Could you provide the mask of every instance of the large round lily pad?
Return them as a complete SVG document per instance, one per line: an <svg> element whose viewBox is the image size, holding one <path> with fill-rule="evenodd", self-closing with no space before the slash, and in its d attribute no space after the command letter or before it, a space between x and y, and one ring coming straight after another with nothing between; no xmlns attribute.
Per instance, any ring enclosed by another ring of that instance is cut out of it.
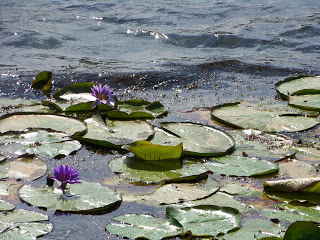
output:
<svg viewBox="0 0 320 240"><path fill-rule="evenodd" d="M0 136L0 140L2 140L5 145L1 145L0 148L1 152L6 154L10 156L15 155L19 156L25 154L34 154L41 158L52 158L66 156L80 149L82 144L76 140L71 139L66 133L54 132L43 130L32 130L34 131L22 132L11 132Z"/></svg>
<svg viewBox="0 0 320 240"><path fill-rule="evenodd" d="M233 103L225 104L213 107L211 111L211 115L213 119L223 124L229 125L236 128L250 129L254 129L263 131L268 132L278 132L282 131L289 132L293 132L305 130L310 128L314 126L320 122L315 118L305 116L301 114L297 110L291 109L283 105L276 104L270 105L263 105L251 103L241 103L237 102Z"/></svg>
<svg viewBox="0 0 320 240"><path fill-rule="evenodd" d="M305 91L303 95L297 94L289 96L289 105L295 107L308 110L315 111L320 111L320 90L318 90L318 94L314 94L314 92L311 93L313 94L308 94L308 91Z"/></svg>
<svg viewBox="0 0 320 240"><path fill-rule="evenodd" d="M111 233L119 236L128 238L133 239L144 238L152 240L158 240L160 239L174 237L182 233L182 229L180 225L174 220L169 218L164 220L154 216L145 214L141 215L135 214L128 214L115 217L114 219L120 223L111 223L106 225L106 230Z"/></svg>
<svg viewBox="0 0 320 240"><path fill-rule="evenodd" d="M185 233L188 230L192 232L193 236L216 236L222 233L226 233L232 230L239 229L241 220L240 213L235 209L227 207L221 207L210 205L198 205L200 206L178 208L174 207L168 207L166 213L167 217L175 218L183 227Z"/></svg>
<svg viewBox="0 0 320 240"><path fill-rule="evenodd" d="M275 84L276 89L277 91L284 100L287 100L289 95L290 95L300 90L307 90L305 89L312 90L320 90L320 76L301 76L297 77L294 77L288 78Z"/></svg>
<svg viewBox="0 0 320 240"><path fill-rule="evenodd" d="M188 123L161 123L163 129L156 129L154 138L150 141L154 144L167 145L174 146L182 143L184 152L185 155L196 156L221 156L230 153L234 150L234 141L232 137L228 134L211 126L207 126L198 124Z"/></svg>
<svg viewBox="0 0 320 240"><path fill-rule="evenodd" d="M0 212L0 218L1 226L5 228L0 231L0 239L5 239L34 240L38 237L42 236L47 234L53 230L53 225L50 223L42 222L49 220L48 216L37 212L20 209L9 211L4 212Z"/></svg>
<svg viewBox="0 0 320 240"><path fill-rule="evenodd" d="M187 161L183 164L179 161L139 161L139 160L126 157L120 157L122 158L117 158L111 161L108 166L111 171L118 173L123 177L132 180L136 182L157 183L164 181L165 182L176 182L189 180L202 178L207 175L208 171L206 168L202 167L199 163L192 161Z"/></svg>
<svg viewBox="0 0 320 240"><path fill-rule="evenodd" d="M101 115L96 112L92 117L85 120L85 121L88 126L88 132L83 136L77 138L77 139L90 143L102 146L110 147L115 148L120 148L124 145L129 144L141 140L145 140L149 138L153 133L153 127L149 123L142 121L112 121L107 119L104 121Z"/></svg>
<svg viewBox="0 0 320 240"><path fill-rule="evenodd" d="M278 164L264 160L262 160L257 158L253 158L237 156L226 156L222 157L213 159L215 162L206 162L202 164L211 171L217 174L220 174L234 176L256 176L274 173L278 172Z"/></svg>
<svg viewBox="0 0 320 240"><path fill-rule="evenodd" d="M293 146L293 141L283 136L272 134L264 133L257 130L248 129L244 130L232 130L227 131L234 139L236 143L236 148L232 155L242 156L245 155L249 157L256 157L262 159L266 159L275 161L284 158L288 157L294 154L294 151L290 150L290 146Z"/></svg>
<svg viewBox="0 0 320 240"><path fill-rule="evenodd" d="M46 173L47 167L47 166L44 162L39 159L34 157L35 156L23 156L21 157L16 159L12 161L8 161L1 165L0 166L0 174L1 178L9 178L7 177L14 178L23 180L27 180L29 181L34 180L42 176Z"/></svg>
<svg viewBox="0 0 320 240"><path fill-rule="evenodd" d="M265 236L270 236L279 235L283 236L284 235L283 231L286 229L284 227L278 224L274 223L269 220L263 219L259 219L255 218L257 219L250 219L246 221L243 223L241 228L237 231L229 233L223 236L223 239L228 240L251 240L260 239L260 237ZM259 238L256 237L259 235Z"/></svg>
<svg viewBox="0 0 320 240"><path fill-rule="evenodd" d="M124 201L136 201L141 202L145 204L151 202L152 204L156 203L161 205L164 204L170 204L182 202L193 201L205 198L214 193L219 189L219 182L213 180L209 180L204 183L178 183L166 184L156 189L153 193L149 194L129 196L130 197L124 196Z"/></svg>
<svg viewBox="0 0 320 240"><path fill-rule="evenodd" d="M30 114L26 115L22 114L13 114L15 115L10 115L0 120L0 132L3 133L10 131L23 131L27 129L34 128L50 129L59 132L63 132L69 135L73 135L76 133L80 133L85 132L87 128L84 122L74 118L56 115L42 114Z"/></svg>
<svg viewBox="0 0 320 240"><path fill-rule="evenodd" d="M121 197L117 194L115 194L112 190L97 183L81 181L83 182L80 184L73 184L68 186L70 193L65 196L60 189L55 188L46 186L40 187L35 187L28 185L24 185L18 190L18 194L21 199L26 202L34 206L41 207L52 210L57 210L71 212L89 212L94 211L107 210L113 208L121 203Z"/></svg>

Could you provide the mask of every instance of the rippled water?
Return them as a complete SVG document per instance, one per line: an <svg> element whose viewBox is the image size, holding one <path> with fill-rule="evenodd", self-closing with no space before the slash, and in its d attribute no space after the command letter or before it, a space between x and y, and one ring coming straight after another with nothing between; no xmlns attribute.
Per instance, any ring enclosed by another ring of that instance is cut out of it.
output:
<svg viewBox="0 0 320 240"><path fill-rule="evenodd" d="M110 84L121 98L142 97L148 100L160 100L172 111L178 111L201 107L208 107L221 103L239 100L274 98L274 83L289 76L304 74L315 75L320 73L320 2L308 0L277 1L273 0L190 0L186 1L158 0L118 0L100 1L96 0L66 1L40 0L34 1L0 0L0 93L2 97L43 98L42 94L29 88L31 81L38 72L45 70L53 71L55 90L74 82L92 81ZM106 216L83 216L81 221L75 216L52 217L56 227L54 232L44 238L49 239L65 239L70 236L77 239L85 233L83 226L96 234L95 239L102 239L106 238L103 228ZM139 212L139 207L123 206L116 214L107 215L109 220L114 215L126 213L127 208ZM63 231L67 221L70 225L70 231Z"/></svg>

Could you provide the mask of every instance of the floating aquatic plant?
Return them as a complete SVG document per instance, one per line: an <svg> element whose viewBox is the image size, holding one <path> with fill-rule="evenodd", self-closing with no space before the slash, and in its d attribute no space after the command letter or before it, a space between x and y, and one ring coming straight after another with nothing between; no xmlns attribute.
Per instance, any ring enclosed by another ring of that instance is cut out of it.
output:
<svg viewBox="0 0 320 240"><path fill-rule="evenodd" d="M49 176L49 178L61 182L61 184L59 188L64 192L68 183L71 184L82 183L78 180L80 179L79 176L78 170L67 165L65 167L62 165L58 166L60 167L55 167L54 170L54 178L53 176Z"/></svg>
<svg viewBox="0 0 320 240"><path fill-rule="evenodd" d="M101 104L101 102L110 106L113 107L115 106L115 102L114 98L116 95L112 93L112 89L107 85L105 85L102 87L103 86L99 83L98 85L94 85L91 89L92 91L91 95L95 97L96 99L92 106L92 108L94 108Z"/></svg>

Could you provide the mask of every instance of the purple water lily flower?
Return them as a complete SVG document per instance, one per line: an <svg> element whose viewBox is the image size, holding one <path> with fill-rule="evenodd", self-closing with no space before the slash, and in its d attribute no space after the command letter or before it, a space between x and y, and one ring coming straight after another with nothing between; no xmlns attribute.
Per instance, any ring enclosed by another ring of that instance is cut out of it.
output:
<svg viewBox="0 0 320 240"><path fill-rule="evenodd" d="M65 190L68 183L71 184L82 183L78 180L80 179L79 176L78 170L67 165L65 167L62 165L58 166L60 167L55 167L54 170L54 177L48 177L51 179L61 182L61 186L59 188L63 189L61 190L63 191Z"/></svg>
<svg viewBox="0 0 320 240"><path fill-rule="evenodd" d="M113 107L115 106L115 102L114 98L116 95L112 93L112 89L107 85L105 85L102 87L103 86L99 83L98 85L94 85L91 89L92 91L91 95L95 97L96 99L92 106L92 108L94 108L101 104L101 102L110 106Z"/></svg>

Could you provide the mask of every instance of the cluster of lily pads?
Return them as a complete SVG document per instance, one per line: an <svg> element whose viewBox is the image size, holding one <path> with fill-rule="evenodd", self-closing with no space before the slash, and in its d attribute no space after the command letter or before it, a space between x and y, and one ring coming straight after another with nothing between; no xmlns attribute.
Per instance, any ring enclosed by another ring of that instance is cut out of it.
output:
<svg viewBox="0 0 320 240"><path fill-rule="evenodd" d="M106 224L106 230L112 234L133 239L137 238L158 239L189 235L189 239L196 237L221 239L291 239L292 232L312 229L311 238L320 231L312 222L320 222L319 197L318 159L320 154L316 148L318 144L317 129L301 137L300 141L307 141L313 148L305 147L283 134L311 129L319 123L320 102L316 96L320 90L320 77L307 77L291 78L275 84L279 95L293 107L287 106L284 101L278 104L244 103L229 103L213 107L209 113L213 120L224 126L214 127L215 123L206 125L189 122L164 122L160 119L169 112L160 102L151 102L140 99L120 101L109 86L91 83L75 83L58 90L51 97L52 73L44 71L38 74L32 84L33 88L42 90L48 97L40 103L33 101L6 99L0 119L0 146L2 161L0 168L1 177L0 188L8 189L8 179L31 181L42 176L48 171L44 160L63 157L79 150L84 143L114 149L126 149L128 154L112 159L107 165L120 179L116 184L128 183L158 187L147 193L138 195L128 191L118 189L114 190L94 182L79 181L79 173L71 166L57 166L42 187L24 184L17 190L19 198L30 205L51 210L73 213L89 213L116 209L123 201L140 203L166 207L166 219L144 214L128 214L115 217L114 222ZM22 226L0 218L0 222L7 222L0 231L0 239L2 234L21 234ZM242 178L265 179L263 189L237 180ZM35 218L38 225L46 229L45 234L52 230L52 225L42 222L49 219ZM291 166L300 167L302 172L308 172L303 176L290 172ZM259 206L258 202L269 201L274 205L267 208ZM3 215L16 214L12 207L2 211ZM256 218L247 220L241 217L252 213ZM39 236L31 230L27 230L34 238ZM31 167L27 175L23 170L26 166ZM285 226L296 221L287 231ZM58 188L51 180L60 182ZM0 203L10 206L8 202Z"/></svg>

